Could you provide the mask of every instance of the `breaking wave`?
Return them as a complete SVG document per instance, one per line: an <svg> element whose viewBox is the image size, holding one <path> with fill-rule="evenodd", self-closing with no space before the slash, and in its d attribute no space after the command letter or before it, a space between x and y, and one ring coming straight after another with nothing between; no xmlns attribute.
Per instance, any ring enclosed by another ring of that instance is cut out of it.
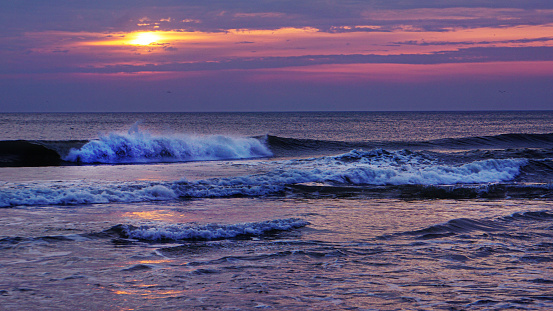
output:
<svg viewBox="0 0 553 311"><path fill-rule="evenodd" d="M135 130L126 134L118 133L112 133L87 143L79 149L73 149L62 160L79 163L138 163L216 160L241 159L267 157L272 155L271 151L259 140L255 138L235 137L218 135L204 136L182 135L168 135L164 136L154 135L148 132Z"/></svg>

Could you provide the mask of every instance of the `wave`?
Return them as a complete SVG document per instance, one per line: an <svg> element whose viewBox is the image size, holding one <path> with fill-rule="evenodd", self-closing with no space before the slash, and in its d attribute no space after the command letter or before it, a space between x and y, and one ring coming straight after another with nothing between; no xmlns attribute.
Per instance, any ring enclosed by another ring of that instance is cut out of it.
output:
<svg viewBox="0 0 553 311"><path fill-rule="evenodd" d="M164 200L174 200L180 198L194 198L280 195L292 185L311 183L327 183L333 185L358 186L439 185L477 184L477 185L512 181L520 172L522 167L529 163L524 159L490 159L472 162L460 165L451 165L441 164L423 154L405 150L392 152L380 149L368 151L356 150L337 156L295 160L264 162L258 164L272 167L265 173L251 175L190 181L184 179L174 182L80 183L58 183L23 184L5 183L0 189L0 207L23 205L65 205L122 202L138 202Z"/></svg>
<svg viewBox="0 0 553 311"><path fill-rule="evenodd" d="M286 174L288 178L292 177L293 183L310 182L333 182L339 184L368 185L394 185L417 184L429 185L446 184L460 184L499 182L512 180L519 174L520 168L528 162L524 159L503 159L499 160L491 159L471 162L460 165L452 165L442 164L424 154L407 150L393 151L388 151L381 149L369 150L371 151L355 150L338 156L317 158L307 161L289 162L287 166L289 170ZM297 166L300 170L294 170Z"/></svg>
<svg viewBox="0 0 553 311"><path fill-rule="evenodd" d="M517 212L503 218L506 221L529 220L546 221L553 221L553 213L548 211L533 211L531 212Z"/></svg>
<svg viewBox="0 0 553 311"><path fill-rule="evenodd" d="M400 149L423 150L439 150L443 149L450 150L496 149L553 148L553 133L543 134L531 134L512 133L492 136L482 136L440 139L425 141L334 141L329 141L306 139L287 138L267 135L267 143L276 156L288 156L295 153L304 154L311 152L330 151L330 152L340 150L345 151L353 149L373 149L377 148L397 150ZM529 152L528 156L535 155Z"/></svg>
<svg viewBox="0 0 553 311"><path fill-rule="evenodd" d="M553 148L553 133L541 134L510 133L491 136L481 136L461 138L449 138L429 141L428 144L441 147L461 149L492 148L492 149L515 148Z"/></svg>
<svg viewBox="0 0 553 311"><path fill-rule="evenodd" d="M68 235L56 235L46 236L32 237L10 236L0 238L0 250L5 249L12 249L20 246L24 244L28 245L32 243L52 243L74 241L81 241L90 239L87 236L79 234L70 234Z"/></svg>
<svg viewBox="0 0 553 311"><path fill-rule="evenodd" d="M296 218L288 218L286 219L279 219L256 222L232 224L222 224L214 223L202 225L194 224L151 224L139 226L124 224L120 224L99 232L74 234L31 237L9 236L0 238L0 250L5 249L13 249L23 244L38 243L58 243L88 240L96 238L120 238L137 240L162 242L167 241L203 241L233 239L246 239L254 237L267 237L282 232L290 231L307 226L309 222Z"/></svg>
<svg viewBox="0 0 553 311"><path fill-rule="evenodd" d="M247 137L238 137L219 135L190 135L180 134L158 135L152 134L147 131L140 131L136 123L127 133L111 133L101 136L98 140L84 141L69 140L65 141L0 141L0 167L47 166L86 164L153 163L244 159L268 157L274 155L266 145L264 137L259 138Z"/></svg>
<svg viewBox="0 0 553 311"><path fill-rule="evenodd" d="M395 235L407 235L414 236L418 239L434 239L459 235L474 232L482 232L488 234L501 231L501 236L511 236L505 231L514 231L515 234L519 233L516 227L512 223L521 221L532 222L549 222L553 221L553 214L549 211L531 211L527 212L517 212L510 215L487 220L488 219L475 219L463 218L453 219L444 223L430 226L422 229L404 232Z"/></svg>
<svg viewBox="0 0 553 311"><path fill-rule="evenodd" d="M220 135L187 135L181 134L155 135L145 131L140 131L134 125L128 133L111 133L90 141L0 141L0 166L39 166L78 165L98 163L114 164L123 163L147 163L243 159L268 157L287 158L310 157L344 153L354 149L370 150L375 149L397 150L408 149L416 151L449 150L470 150L461 155L455 154L449 158L461 158L470 160L519 158L536 159L553 158L553 134L504 134L493 136L483 136L459 138L449 138L427 141L412 142L390 141L386 142L368 141L355 142L345 141L330 141L288 138L268 135L255 137L236 137Z"/></svg>
<svg viewBox="0 0 553 311"><path fill-rule="evenodd" d="M171 135L161 136L139 131L134 131L127 134L112 133L102 137L98 140L91 141L78 149L73 149L62 159L69 162L84 163L135 163L170 162L241 159L266 157L273 156L271 152L260 140L253 138L223 136L219 135L203 136L181 135Z"/></svg>
<svg viewBox="0 0 553 311"><path fill-rule="evenodd" d="M419 239L424 239L444 237L455 235L461 233L476 231L490 232L502 230L504 227L496 222L483 220L477 220L465 218L460 218L451 220L443 224L433 225L423 229L405 232L404 234L413 235L417 235Z"/></svg>
<svg viewBox="0 0 553 311"><path fill-rule="evenodd" d="M549 184L508 184L496 183L480 185L428 185L350 186L336 186L320 183L310 184L306 183L286 184L273 183L255 184L252 178L245 176L237 179L218 179L190 182L182 182L161 184L109 185L78 185L64 187L48 185L32 188L27 185L23 185L0 188L0 207L51 205L63 206L89 204L122 203L134 203L158 201L169 201L181 199L196 198L254 197L265 196L277 196L338 197L356 196L382 198L394 198L406 200L449 199L506 199L553 198L553 187Z"/></svg>
<svg viewBox="0 0 553 311"><path fill-rule="evenodd" d="M146 225L137 227L130 225L119 225L112 227L109 231L118 233L125 238L135 239L149 241L180 241L215 240L245 238L265 236L278 232L287 231L303 227L310 223L296 218L290 218L288 219L281 219L258 222L234 224L222 224L192 225L187 224L167 225Z"/></svg>
<svg viewBox="0 0 553 311"><path fill-rule="evenodd" d="M364 142L327 141L323 140L289 138L267 135L263 137L275 157L298 157L322 155L332 153L342 153L354 149L373 149L377 147L376 143Z"/></svg>

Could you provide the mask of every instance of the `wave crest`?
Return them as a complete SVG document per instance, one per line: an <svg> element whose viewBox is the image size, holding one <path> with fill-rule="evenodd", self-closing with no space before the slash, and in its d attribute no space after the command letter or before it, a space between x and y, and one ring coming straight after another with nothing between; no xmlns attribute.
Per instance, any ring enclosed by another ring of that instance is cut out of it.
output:
<svg viewBox="0 0 553 311"><path fill-rule="evenodd" d="M188 135L154 135L146 131L139 131L135 129L126 133L111 133L96 140L91 141L78 149L72 149L64 159L65 161L81 163L139 163L220 160L255 158L272 156L271 151L265 146L263 142L255 138L225 136L221 135L200 136Z"/></svg>
<svg viewBox="0 0 553 311"><path fill-rule="evenodd" d="M283 231L288 231L306 226L309 223L300 219L292 218L287 219L280 219L258 222L222 225L224 224L190 225L184 225L142 226L138 227L127 225L120 225L110 230L119 232L124 236L128 238L151 241L167 241L190 240L215 240L254 237L261 236Z"/></svg>

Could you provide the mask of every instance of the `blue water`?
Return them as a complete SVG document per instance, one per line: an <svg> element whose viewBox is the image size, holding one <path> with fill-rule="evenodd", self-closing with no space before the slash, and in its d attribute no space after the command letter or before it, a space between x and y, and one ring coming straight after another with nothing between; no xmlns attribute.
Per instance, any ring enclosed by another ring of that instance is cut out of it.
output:
<svg viewBox="0 0 553 311"><path fill-rule="evenodd" d="M550 310L553 306L550 288L553 283L553 185L553 112L323 113L3 114L0 118L0 310L65 310L88 309L250 310L257 309L296 310L466 310L515 309Z"/></svg>

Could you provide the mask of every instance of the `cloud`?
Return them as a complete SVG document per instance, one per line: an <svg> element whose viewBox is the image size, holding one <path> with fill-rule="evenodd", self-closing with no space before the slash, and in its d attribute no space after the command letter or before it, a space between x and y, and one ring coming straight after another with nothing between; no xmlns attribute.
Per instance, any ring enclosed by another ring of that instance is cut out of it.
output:
<svg viewBox="0 0 553 311"><path fill-rule="evenodd" d="M361 31L360 26L372 26L363 31L389 31L401 25L409 25L415 29L426 31L444 31L452 27L501 27L517 25L532 25L550 22L553 18L553 1L527 0L500 1L494 0L452 0L448 1L420 0L391 1L377 0L331 0L327 1L309 0L259 0L255 1L247 0L224 1L206 0L174 0L140 1L128 0L95 2L58 0L43 1L35 0L20 0L0 2L0 34L20 34L26 32L57 30L61 31L116 32L126 32L142 30L160 30L221 31L228 29L277 29L287 27L311 27L327 31Z"/></svg>
<svg viewBox="0 0 553 311"><path fill-rule="evenodd" d="M459 45L479 45L502 44L514 44L525 43L544 42L553 41L553 37L543 37L539 38L519 39L513 40L479 41L431 41L417 40L413 40L398 42L393 42L390 44L401 45L409 45L428 46Z"/></svg>
<svg viewBox="0 0 553 311"><path fill-rule="evenodd" d="M174 52L178 51L178 48L177 48L170 46L165 45L161 47L166 51Z"/></svg>
<svg viewBox="0 0 553 311"><path fill-rule="evenodd" d="M485 102L473 103L474 94L487 92L488 84L475 82L471 75L492 76L499 87L506 76L511 77L514 89L520 85L521 97L513 100L513 107L526 108L528 93L542 94L533 100L536 108L550 103L551 89L543 86L551 85L553 57L553 1L535 0L404 0L400 1L378 0L143 0L89 1L53 0L0 1L0 76L3 99L18 110L21 102L36 103L45 95L66 103L65 109L76 103L86 103L77 110L99 110L158 109L160 105L151 105L171 86L171 90L184 90L162 98L173 101L164 109L179 110L183 102L195 101L197 105L189 109L285 109L322 109L319 103L324 102L332 109L336 103L356 103L354 109L386 90L379 100L381 109L387 109L394 100L403 108L416 97L421 105L432 101L428 94L443 93L429 108L442 107L444 102L469 103L480 110ZM157 31L167 39L157 44L138 46L128 43L137 31ZM409 75L417 86L396 90L398 80L403 83ZM446 87L440 82L456 74L463 76ZM425 75L438 77L423 85ZM529 79L521 79L517 73L525 73ZM127 97L134 93L136 104ZM206 99L212 106L203 105ZM461 87L459 81L469 83ZM503 97L496 102L503 105Z"/></svg>
<svg viewBox="0 0 553 311"><path fill-rule="evenodd" d="M148 72L181 72L227 70L237 69L244 70L278 68L340 64L416 64L420 65L462 63L472 63L538 61L553 61L553 47L495 47L487 48L478 47L461 49L457 51L447 51L424 54L378 55L373 54L367 55L312 55L289 57L273 57L230 59L217 61L201 62L192 62L182 63L178 62L162 64L126 65L111 65L93 68L85 67L71 69L67 68L71 71L83 73L125 73Z"/></svg>

